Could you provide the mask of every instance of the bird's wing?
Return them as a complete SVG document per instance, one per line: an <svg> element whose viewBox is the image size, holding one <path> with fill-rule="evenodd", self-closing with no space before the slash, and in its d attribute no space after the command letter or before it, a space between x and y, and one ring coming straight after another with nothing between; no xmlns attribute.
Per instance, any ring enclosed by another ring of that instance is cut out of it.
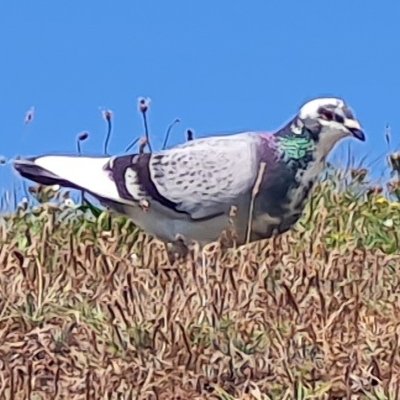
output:
<svg viewBox="0 0 400 400"><path fill-rule="evenodd" d="M220 213L227 212L240 196L251 191L258 172L260 157L260 135L245 133L236 135L215 137L200 139L157 153L150 154L146 153L126 156L118 156L111 159L108 168L120 194L124 199L136 201L148 200L150 205L155 202L174 212L186 213L193 219L209 218Z"/></svg>

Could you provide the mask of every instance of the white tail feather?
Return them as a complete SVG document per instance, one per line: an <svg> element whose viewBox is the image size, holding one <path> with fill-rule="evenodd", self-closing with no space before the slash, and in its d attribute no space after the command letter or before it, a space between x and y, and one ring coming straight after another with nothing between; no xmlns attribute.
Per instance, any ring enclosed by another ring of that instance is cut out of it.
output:
<svg viewBox="0 0 400 400"><path fill-rule="evenodd" d="M56 156L44 156L36 158L34 162L36 165L48 171L55 176L72 183L77 186L94 194L112 200L121 201L116 185L104 169L105 164L111 159L108 157L100 157L62 156L54 155Z"/></svg>

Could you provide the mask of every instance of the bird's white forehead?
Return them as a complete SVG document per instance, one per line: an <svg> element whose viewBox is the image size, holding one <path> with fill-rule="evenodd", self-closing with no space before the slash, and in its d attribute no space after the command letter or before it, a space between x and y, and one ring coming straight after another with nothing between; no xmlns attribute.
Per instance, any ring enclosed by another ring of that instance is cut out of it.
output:
<svg viewBox="0 0 400 400"><path fill-rule="evenodd" d="M338 98L317 98L306 103L300 108L299 115L302 118L309 116L314 116L319 112L317 112L320 107L324 107L328 106L337 108L338 107L342 107L344 106L344 102L342 99Z"/></svg>

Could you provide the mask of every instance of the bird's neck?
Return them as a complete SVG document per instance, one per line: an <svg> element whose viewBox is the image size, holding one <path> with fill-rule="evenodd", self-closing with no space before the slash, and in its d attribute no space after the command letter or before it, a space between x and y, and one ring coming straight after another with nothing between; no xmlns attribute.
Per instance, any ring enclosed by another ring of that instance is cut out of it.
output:
<svg viewBox="0 0 400 400"><path fill-rule="evenodd" d="M311 133L303 127L296 131L296 125L294 120L292 121L275 133L279 143L285 161L295 165L297 167L301 167L305 168L311 161L315 161L318 157L317 147Z"/></svg>
<svg viewBox="0 0 400 400"><path fill-rule="evenodd" d="M300 137L289 137L280 137L279 140L281 149L285 157L293 160L301 160L307 158L314 158L316 150L316 147L314 142L308 138Z"/></svg>
<svg viewBox="0 0 400 400"><path fill-rule="evenodd" d="M303 156L305 152L313 153L314 160L318 162L324 163L326 158L336 144L343 136L340 132L336 132L327 127L322 127L318 133L314 133L308 129L295 118L274 134L282 144L284 151L290 152L290 157L295 159Z"/></svg>
<svg viewBox="0 0 400 400"><path fill-rule="evenodd" d="M314 143L306 139L294 138L280 138L281 161L289 173L295 177L301 171L305 171L311 168L315 164L316 158L315 147Z"/></svg>

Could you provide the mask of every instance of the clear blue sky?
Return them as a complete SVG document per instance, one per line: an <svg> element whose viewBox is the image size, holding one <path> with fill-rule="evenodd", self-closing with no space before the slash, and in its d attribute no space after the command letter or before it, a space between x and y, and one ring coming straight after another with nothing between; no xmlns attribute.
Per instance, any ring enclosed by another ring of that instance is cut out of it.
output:
<svg viewBox="0 0 400 400"><path fill-rule="evenodd" d="M75 151L75 136L82 131L89 131L91 137L83 146L85 152L93 154L102 152L105 127L100 110L109 107L114 113L114 129L109 149L112 154L122 151L131 139L142 134L142 123L137 112L136 100L141 96L151 97L150 124L154 147L159 148L167 125L178 116L182 121L174 131L171 144L183 141L185 129L191 127L199 135L236 131L246 129L275 130L294 114L301 103L314 96L327 95L343 96L353 108L365 127L368 142L352 144L353 151L360 157L367 153L371 159L386 149L383 134L386 122L391 124L395 143L400 143L400 0L338 0L330 2L311 0L255 0L243 1L213 0L105 1L101 0L35 1L3 0L0 15L0 40L2 54L0 68L1 155L8 157L46 153ZM25 113L31 106L35 106L35 120L26 127L23 122ZM10 172L6 166L0 174L4 186ZM348 145L344 144L335 153L342 154Z"/></svg>

